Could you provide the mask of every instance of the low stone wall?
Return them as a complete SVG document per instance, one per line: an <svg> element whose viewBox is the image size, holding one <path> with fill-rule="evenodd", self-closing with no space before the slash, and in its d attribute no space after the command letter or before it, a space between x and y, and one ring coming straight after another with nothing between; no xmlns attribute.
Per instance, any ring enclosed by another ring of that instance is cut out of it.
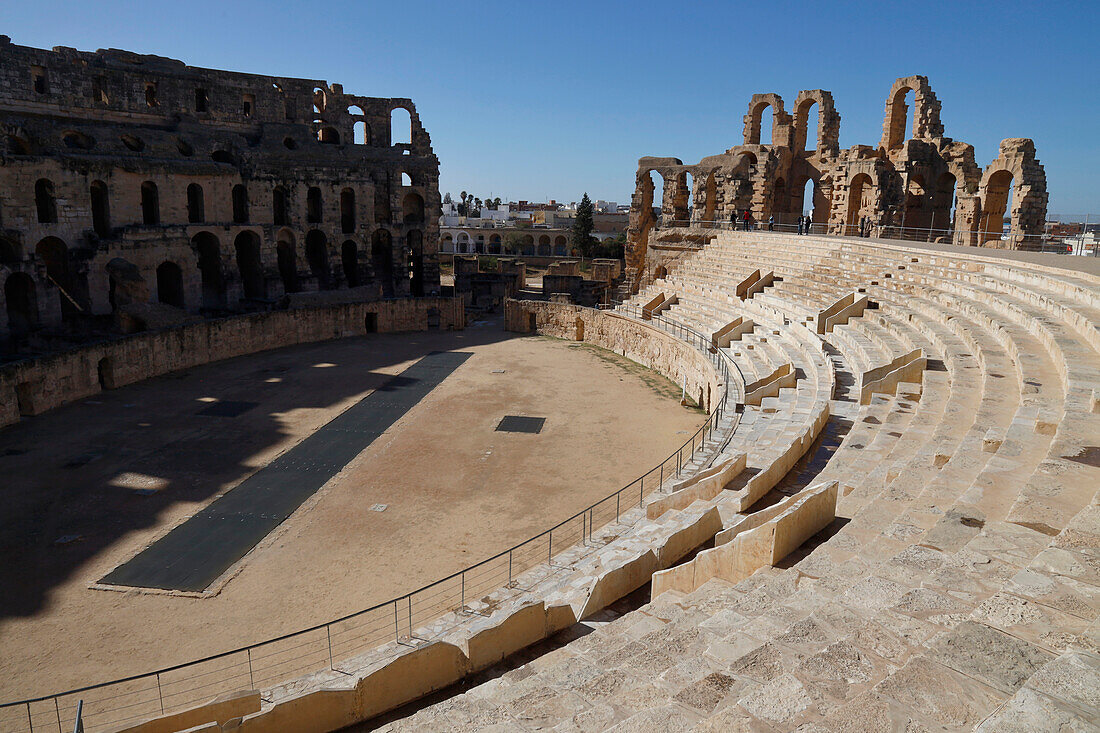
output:
<svg viewBox="0 0 1100 733"><path fill-rule="evenodd" d="M506 329L517 332L534 333L590 343L620 354L667 377L683 388L688 396L708 413L721 397L724 385L710 360L703 354L686 343L659 329L615 313L554 302L509 300L505 307Z"/></svg>
<svg viewBox="0 0 1100 733"><path fill-rule="evenodd" d="M466 321L461 302L450 298L419 298L353 303L250 314L199 322L100 342L61 353L16 362L0 368L0 426L12 425L25 415L35 415L67 403L159 375L212 362L277 348L375 332L420 331L431 327L462 329Z"/></svg>

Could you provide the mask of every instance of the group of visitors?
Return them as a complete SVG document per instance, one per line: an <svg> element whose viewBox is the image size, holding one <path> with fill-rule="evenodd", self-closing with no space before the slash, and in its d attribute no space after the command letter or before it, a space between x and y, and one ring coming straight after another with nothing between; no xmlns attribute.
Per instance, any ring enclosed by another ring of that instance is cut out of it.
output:
<svg viewBox="0 0 1100 733"><path fill-rule="evenodd" d="M740 212L735 208L731 214L730 222L731 226L731 229L736 229L738 225L740 221L745 232L751 230L752 220L751 212L747 209L742 212Z"/></svg>

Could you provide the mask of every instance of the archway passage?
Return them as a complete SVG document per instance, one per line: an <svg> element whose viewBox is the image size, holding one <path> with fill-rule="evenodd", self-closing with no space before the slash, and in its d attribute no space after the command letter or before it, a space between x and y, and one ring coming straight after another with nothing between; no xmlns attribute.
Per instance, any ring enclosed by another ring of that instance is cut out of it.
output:
<svg viewBox="0 0 1100 733"><path fill-rule="evenodd" d="M146 181L141 184L141 205L143 220L143 224L151 226L160 224L159 194L157 185L150 181Z"/></svg>
<svg viewBox="0 0 1100 733"><path fill-rule="evenodd" d="M261 245L259 237L255 232L245 231L238 234L234 242L238 271L241 278L243 294L246 299L262 299L266 297L266 289L261 260Z"/></svg>
<svg viewBox="0 0 1100 733"><path fill-rule="evenodd" d="M58 288L58 296L62 317L67 320L75 316L80 311L74 302L76 295L74 291L70 268L68 247L63 241L56 237L47 237L38 242L35 249L36 256L45 266L47 277L54 287Z"/></svg>
<svg viewBox="0 0 1100 733"><path fill-rule="evenodd" d="M908 126L908 112L910 108L909 100L915 98L915 91L906 85L897 90L891 102L887 150L893 150L902 146L906 138L906 134ZM914 130L917 123L914 118L913 124Z"/></svg>
<svg viewBox="0 0 1100 733"><path fill-rule="evenodd" d="M944 172L939 178L932 196L931 209L930 232L932 240L945 236L954 228L955 191L957 180L951 172Z"/></svg>
<svg viewBox="0 0 1100 733"><path fill-rule="evenodd" d="M411 144L412 138L412 126L411 115L409 111L403 108L398 107L391 111L390 145L407 144Z"/></svg>
<svg viewBox="0 0 1100 733"><path fill-rule="evenodd" d="M860 225L862 217L870 214L871 207L866 200L874 196L874 185L870 176L865 173L859 173L853 178L849 188L849 196L846 220L845 235L856 236L860 234Z"/></svg>
<svg viewBox="0 0 1100 733"><path fill-rule="evenodd" d="M351 233L355 231L356 225L355 196L354 190L350 188L344 188L341 192L340 199L341 221L341 229L342 233Z"/></svg>
<svg viewBox="0 0 1100 733"><path fill-rule="evenodd" d="M372 237L371 254L371 260L375 279L381 283L384 297L394 297L393 266L392 237L387 230L381 229L376 231Z"/></svg>
<svg viewBox="0 0 1100 733"><path fill-rule="evenodd" d="M57 223L57 208L53 182L48 179L39 179L35 185L35 196L37 219L39 223Z"/></svg>
<svg viewBox="0 0 1100 733"><path fill-rule="evenodd" d="M202 284L202 309L218 311L226 309L226 299L225 284L220 251L220 243L216 236L208 232L200 232L191 239L191 246L197 254Z"/></svg>
<svg viewBox="0 0 1100 733"><path fill-rule="evenodd" d="M312 275L316 278L319 290L328 290L331 286L330 270L326 236L320 230L312 230L306 235L305 246L306 257Z"/></svg>
<svg viewBox="0 0 1100 733"><path fill-rule="evenodd" d="M249 209L247 189L243 184L238 184L232 187L231 195L232 199L233 219L234 223L247 223L249 220Z"/></svg>
<svg viewBox="0 0 1100 733"><path fill-rule="evenodd" d="M347 240L342 244L341 251L341 257L342 265L346 281L349 288L356 287L360 284L358 261L358 250L357 243L352 240Z"/></svg>
<svg viewBox="0 0 1100 733"><path fill-rule="evenodd" d="M1010 212L1009 204L1011 200L1013 180L1013 174L1006 170L999 170L991 175L987 184L985 198L982 202L981 233L981 244L992 241L999 243L1004 232L1005 215Z"/></svg>
<svg viewBox="0 0 1100 733"><path fill-rule="evenodd" d="M204 192L202 186L196 183L188 184L186 193L187 197L187 211L189 223L203 223L205 219Z"/></svg>
<svg viewBox="0 0 1100 733"><path fill-rule="evenodd" d="M277 244L277 264L285 293L295 293L300 291L300 286L297 267L296 245L292 233L288 232L281 232Z"/></svg>
<svg viewBox="0 0 1100 733"><path fill-rule="evenodd" d="M157 289L157 297L159 302L183 309L185 305L182 270L178 265L171 261L167 261L160 264L156 269Z"/></svg>
<svg viewBox="0 0 1100 733"><path fill-rule="evenodd" d="M904 230L902 236L908 239L921 238L925 236L930 223L930 210L925 179L919 174L912 174L909 178L905 201Z"/></svg>
<svg viewBox="0 0 1100 733"><path fill-rule="evenodd" d="M407 225L423 224L425 217L425 208L423 198L418 194L414 192L406 195L402 201L402 207L403 221Z"/></svg>
<svg viewBox="0 0 1100 733"><path fill-rule="evenodd" d="M27 273L17 272L10 275L4 283L4 292L8 324L12 339L18 342L39 325L39 314L34 280Z"/></svg>
<svg viewBox="0 0 1100 733"><path fill-rule="evenodd" d="M417 229L409 230L406 236L410 251L409 260L410 293L415 297L424 297L424 271L423 238L422 232Z"/></svg>

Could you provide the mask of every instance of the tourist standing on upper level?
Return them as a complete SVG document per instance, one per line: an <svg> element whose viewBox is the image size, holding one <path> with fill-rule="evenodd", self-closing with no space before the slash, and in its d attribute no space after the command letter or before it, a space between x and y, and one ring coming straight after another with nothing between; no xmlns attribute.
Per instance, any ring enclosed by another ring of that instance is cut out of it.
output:
<svg viewBox="0 0 1100 733"><path fill-rule="evenodd" d="M747 208L743 213L742 217L743 219L743 226L745 231L749 231L750 227L750 223L751 217L750 213Z"/></svg>
<svg viewBox="0 0 1100 733"><path fill-rule="evenodd" d="M797 221L797 231L798 235L804 235L804 229L805 215L799 214Z"/></svg>
<svg viewBox="0 0 1100 733"><path fill-rule="evenodd" d="M768 231L774 231L774 215L770 215L769 217L768 224Z"/></svg>

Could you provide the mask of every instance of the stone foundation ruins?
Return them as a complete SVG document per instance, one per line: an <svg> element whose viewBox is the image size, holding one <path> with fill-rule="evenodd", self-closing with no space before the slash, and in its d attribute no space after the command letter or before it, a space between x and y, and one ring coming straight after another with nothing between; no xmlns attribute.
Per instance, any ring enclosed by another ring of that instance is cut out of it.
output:
<svg viewBox="0 0 1100 733"><path fill-rule="evenodd" d="M1038 248L1045 221L1047 202L1046 176L1030 138L1002 139L998 157L983 170L976 164L973 146L944 136L939 101L925 76L896 79L887 97L882 138L877 146L858 145L842 150L839 145L840 117L828 90L803 90L797 95L791 114L778 94L754 94L744 119L744 143L692 165L670 157L644 157L639 160L628 228L627 264L635 283L661 263L646 262L650 245L699 241L701 234L690 229L742 221L747 210L753 223L795 227L806 199L815 233L894 237L977 246L1019 249ZM771 114L771 141L760 139L764 115ZM810 116L817 107L817 130L809 130ZM663 193L654 185L653 172L663 178ZM1010 217L1009 234L1002 236L1004 217Z"/></svg>
<svg viewBox="0 0 1100 733"><path fill-rule="evenodd" d="M16 45L4 35L0 39L0 118L4 140L0 164L0 274L6 318L0 319L0 339L40 347L52 337L124 330L182 322L188 313L216 315L265 309L286 294L370 286L361 298L438 295L438 161L411 100L357 96L325 81L237 73L191 67L177 60L112 49L86 53L62 46L50 51Z"/></svg>

